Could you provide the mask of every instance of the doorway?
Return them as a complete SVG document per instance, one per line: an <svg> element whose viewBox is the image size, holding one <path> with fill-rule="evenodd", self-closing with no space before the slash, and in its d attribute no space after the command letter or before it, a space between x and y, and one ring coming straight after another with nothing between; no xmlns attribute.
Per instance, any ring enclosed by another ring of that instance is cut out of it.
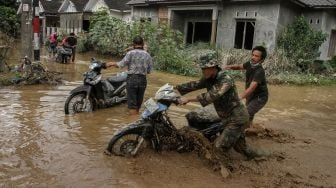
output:
<svg viewBox="0 0 336 188"><path fill-rule="evenodd" d="M88 20L83 20L83 30L86 32L88 32L90 27L90 21Z"/></svg>
<svg viewBox="0 0 336 188"><path fill-rule="evenodd" d="M331 57L336 56L336 30L332 30L330 38L330 41L328 53L328 57Z"/></svg>
<svg viewBox="0 0 336 188"><path fill-rule="evenodd" d="M186 41L188 44L192 44L198 42L203 42L210 43L211 37L212 22L188 22L187 25L187 34Z"/></svg>

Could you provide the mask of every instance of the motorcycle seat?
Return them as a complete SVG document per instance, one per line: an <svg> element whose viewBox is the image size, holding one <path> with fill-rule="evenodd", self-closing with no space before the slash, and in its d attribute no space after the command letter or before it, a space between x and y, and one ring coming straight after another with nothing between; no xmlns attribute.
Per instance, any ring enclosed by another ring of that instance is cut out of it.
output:
<svg viewBox="0 0 336 188"><path fill-rule="evenodd" d="M107 80L111 83L113 84L114 83L118 83L126 81L127 77L127 74L121 74L119 75L113 76L108 78Z"/></svg>
<svg viewBox="0 0 336 188"><path fill-rule="evenodd" d="M214 124L220 123L222 121L218 118L216 118L208 116L201 115L200 113L196 112L190 112L186 114L186 116L188 123L189 126L194 128L198 130L201 130L206 129L210 127Z"/></svg>
<svg viewBox="0 0 336 188"><path fill-rule="evenodd" d="M72 53L71 49L67 49L62 47L58 47L57 50L58 53L66 55L71 55Z"/></svg>

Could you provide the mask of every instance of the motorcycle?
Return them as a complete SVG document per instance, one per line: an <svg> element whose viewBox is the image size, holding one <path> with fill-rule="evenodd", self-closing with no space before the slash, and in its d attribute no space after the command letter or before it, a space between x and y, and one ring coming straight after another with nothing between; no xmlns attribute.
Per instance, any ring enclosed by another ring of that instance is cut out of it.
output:
<svg viewBox="0 0 336 188"><path fill-rule="evenodd" d="M83 112L90 112L100 108L104 108L113 106L120 103L127 101L126 87L126 83L127 73L125 72L120 73L105 80L102 79L101 69L103 68L103 63L93 58L91 60L91 64L89 67L90 71L84 73L83 85L79 86L71 91L69 96L66 100L64 108L66 114L71 114Z"/></svg>
<svg viewBox="0 0 336 188"><path fill-rule="evenodd" d="M180 152L188 151L192 150L192 144L181 134L178 131L171 121L167 113L167 111L171 104L179 104L179 96L174 91L172 86L166 84L159 89L156 93L154 99L152 98L148 99L144 104L145 109L141 116L141 119L136 122L129 125L117 132L111 139L105 152L107 155L112 154L120 156L135 156L141 149L146 147L149 142L154 150L159 151L165 149L176 150ZM200 126L193 121L189 121L189 125L192 129L201 133L211 142L223 131L224 127L219 119L214 121L203 121Z"/></svg>
<svg viewBox="0 0 336 188"><path fill-rule="evenodd" d="M69 63L72 55L72 49L71 47L66 45L61 45L63 46L58 46L56 49L56 62L58 63L62 63L66 64Z"/></svg>

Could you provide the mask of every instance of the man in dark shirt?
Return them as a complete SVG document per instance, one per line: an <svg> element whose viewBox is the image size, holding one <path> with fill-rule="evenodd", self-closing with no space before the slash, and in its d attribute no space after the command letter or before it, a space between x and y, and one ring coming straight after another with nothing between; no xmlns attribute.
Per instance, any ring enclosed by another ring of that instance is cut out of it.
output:
<svg viewBox="0 0 336 188"><path fill-rule="evenodd" d="M245 91L240 95L240 99L246 99L246 104L250 117L250 126L251 126L254 116L258 111L264 107L268 100L268 91L266 79L264 70L262 64L267 55L266 49L261 46L257 46L252 49L252 56L250 61L243 64L227 65L225 69L239 70L246 69L246 78Z"/></svg>
<svg viewBox="0 0 336 188"><path fill-rule="evenodd" d="M76 47L77 43L77 39L74 33L70 33L70 37L69 35L66 39L66 43L71 47L72 51L72 62L76 61L75 60Z"/></svg>

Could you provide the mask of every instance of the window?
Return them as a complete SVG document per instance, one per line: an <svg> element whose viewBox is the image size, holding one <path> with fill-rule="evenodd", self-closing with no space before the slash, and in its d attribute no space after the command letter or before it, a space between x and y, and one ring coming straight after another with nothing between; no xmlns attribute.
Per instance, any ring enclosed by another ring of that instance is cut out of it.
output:
<svg viewBox="0 0 336 188"><path fill-rule="evenodd" d="M237 21L236 26L235 40L234 44L234 48L241 49L248 49L248 50L252 49L254 36L255 25L255 21Z"/></svg>
<svg viewBox="0 0 336 188"><path fill-rule="evenodd" d="M151 18L143 17L141 19L140 17L140 22L151 22Z"/></svg>

